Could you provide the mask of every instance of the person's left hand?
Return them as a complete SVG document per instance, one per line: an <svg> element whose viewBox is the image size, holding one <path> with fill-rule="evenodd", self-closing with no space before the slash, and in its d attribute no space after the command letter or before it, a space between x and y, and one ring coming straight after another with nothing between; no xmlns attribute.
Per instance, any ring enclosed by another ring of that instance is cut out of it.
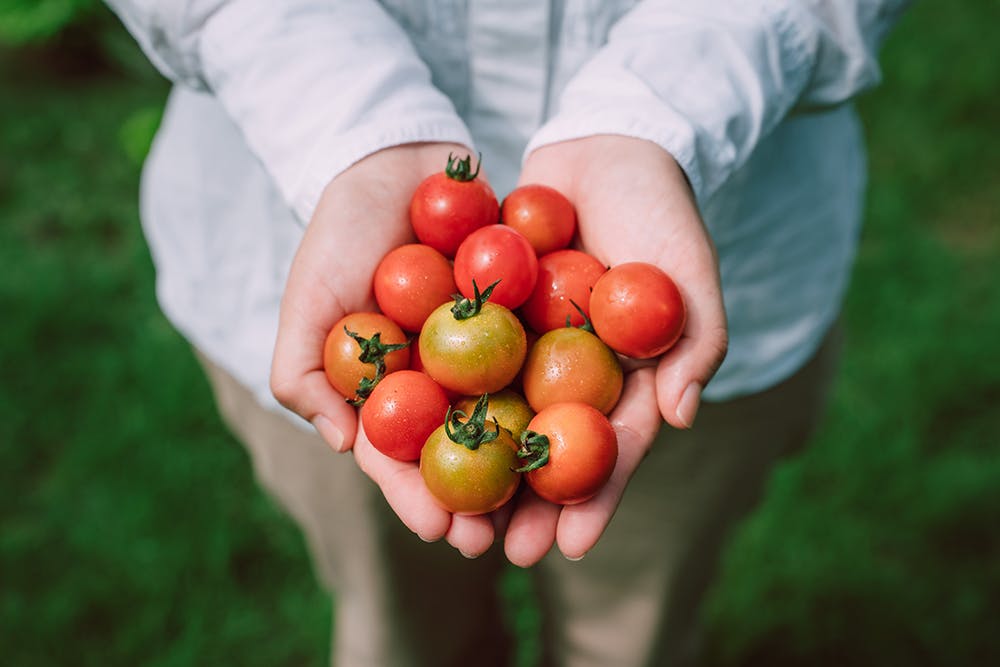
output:
<svg viewBox="0 0 1000 667"><path fill-rule="evenodd" d="M601 135L549 145L532 152L525 163L519 183L541 183L555 188L570 198L577 210L581 248L610 267L628 261L645 261L659 266L674 279L686 302L687 320L681 340L658 360L628 367L622 397L609 418L618 435L619 457L609 482L594 498L579 504L562 507L542 500L526 488L517 498L505 535L505 552L512 563L526 567L538 561L556 544L565 557L578 560L597 543L616 510L629 480L654 441L664 419L676 428L688 428L693 423L702 390L723 360L728 345L717 257L683 173L670 154L651 142L617 135Z"/></svg>

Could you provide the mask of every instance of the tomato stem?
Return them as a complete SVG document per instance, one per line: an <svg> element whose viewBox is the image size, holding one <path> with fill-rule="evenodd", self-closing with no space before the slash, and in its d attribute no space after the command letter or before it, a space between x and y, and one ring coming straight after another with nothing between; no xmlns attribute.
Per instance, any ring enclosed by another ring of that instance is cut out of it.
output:
<svg viewBox="0 0 1000 667"><path fill-rule="evenodd" d="M592 322L586 312L571 298L570 302L583 318L584 322L578 328L587 332L596 334ZM571 328L571 316L567 315L566 320L566 328Z"/></svg>
<svg viewBox="0 0 1000 667"><path fill-rule="evenodd" d="M361 350L358 360L364 363L374 364L376 372L374 378L364 377L360 380L355 397L346 399L348 403L356 407L361 407L377 384L382 380L386 373L385 357L390 353L404 348L411 344L409 340L403 343L395 344L382 343L380 338L381 332L376 332L369 338L365 338L357 333L349 330L345 325L344 329L345 333L357 342Z"/></svg>
<svg viewBox="0 0 1000 667"><path fill-rule="evenodd" d="M472 280L474 295L472 300L460 294L451 295L455 302L451 309L455 319L461 321L478 315L481 311L483 306L488 300L494 289L500 281L500 279L496 280L484 290L480 292L475 280Z"/></svg>
<svg viewBox="0 0 1000 667"><path fill-rule="evenodd" d="M500 428L497 420L493 418L495 430L490 431L486 429L486 415L488 408L488 394L483 394L476 403L471 416L460 410L453 410L450 406L446 416L445 431L450 440L471 450L476 450L481 445L493 441L499 436ZM462 422L462 418L466 418L466 422Z"/></svg>
<svg viewBox="0 0 1000 667"><path fill-rule="evenodd" d="M445 171L446 176L451 179L460 182L468 182L474 180L478 175L480 171L482 156L481 152L478 155L478 160L474 173L471 168L471 155L467 155L462 161L449 152L448 160Z"/></svg>
<svg viewBox="0 0 1000 667"><path fill-rule="evenodd" d="M524 430L521 435L521 447L517 452L518 458L527 460L526 464L520 468L514 471L524 473L540 468L549 462L550 452L550 445L548 437L546 435L529 430Z"/></svg>

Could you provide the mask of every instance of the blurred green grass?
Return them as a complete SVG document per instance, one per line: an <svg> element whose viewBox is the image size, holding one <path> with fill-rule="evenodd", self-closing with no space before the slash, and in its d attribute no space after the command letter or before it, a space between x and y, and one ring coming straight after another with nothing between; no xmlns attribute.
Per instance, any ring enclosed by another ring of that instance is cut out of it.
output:
<svg viewBox="0 0 1000 667"><path fill-rule="evenodd" d="M862 246L845 313L848 335L843 367L828 419L810 450L778 471L765 502L733 541L707 613L712 635L711 664L726 665L975 665L1000 664L1000 644L994 629L1000 614L1000 392L1000 269L1000 61L989 33L1000 17L996 2L917 3L888 42L883 54L885 84L860 102L869 140L871 181Z"/></svg>
<svg viewBox="0 0 1000 667"><path fill-rule="evenodd" d="M6 664L26 667L60 665L322 664L328 641L330 604L314 585L298 533L256 489L243 449L229 437L213 410L209 389L188 347L163 318L155 305L152 264L137 223L137 192L140 155L167 90L156 77L124 77L93 53L80 51L71 36L71 57L38 47L2 53L3 100L0 104L0 269L0 443L0 640Z"/></svg>
<svg viewBox="0 0 1000 667"><path fill-rule="evenodd" d="M0 7L0 83L0 608L0 639L6 665L324 664L331 610L314 583L299 535L255 487L245 455L212 412L209 390L188 348L155 306L152 266L137 223L138 164L167 91L116 26L78 0L48 0L20 23L2 23L8 8ZM995 1L918 3L892 36L884 53L885 84L860 102L870 142L872 179L862 249L845 313L849 342L831 411L812 448L781 466L761 507L734 538L705 612L710 635L705 667L765 665L1000 665L1000 644L994 637L1000 606L1000 323L1000 66L989 31L1000 17ZM514 573L504 586L520 628L534 613L525 577ZM82 15L86 30L48 26ZM520 663L532 665L532 644L525 643Z"/></svg>

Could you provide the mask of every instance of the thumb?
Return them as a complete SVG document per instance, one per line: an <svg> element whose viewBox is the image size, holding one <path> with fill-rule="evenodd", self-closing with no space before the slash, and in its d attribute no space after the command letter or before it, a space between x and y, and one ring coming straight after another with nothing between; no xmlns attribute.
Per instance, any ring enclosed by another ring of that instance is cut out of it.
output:
<svg viewBox="0 0 1000 667"><path fill-rule="evenodd" d="M683 337L657 362L656 379L656 389L658 406L664 419L676 428L689 428L693 425L700 403L702 391L724 360L728 347L728 337L725 313L719 298L712 299L701 296L690 297L700 300L701 308L689 310L687 323ZM690 304L690 298L685 294L686 301Z"/></svg>
<svg viewBox="0 0 1000 667"><path fill-rule="evenodd" d="M281 304L278 329L272 361L270 383L272 393L282 405L310 422L327 443L337 452L346 451L353 444L357 427L357 413L331 385L326 376L322 355L325 340L334 323L344 315L344 309L331 291L321 287L322 283L310 268L308 245L304 245L298 256L301 261L294 265L289 277Z"/></svg>

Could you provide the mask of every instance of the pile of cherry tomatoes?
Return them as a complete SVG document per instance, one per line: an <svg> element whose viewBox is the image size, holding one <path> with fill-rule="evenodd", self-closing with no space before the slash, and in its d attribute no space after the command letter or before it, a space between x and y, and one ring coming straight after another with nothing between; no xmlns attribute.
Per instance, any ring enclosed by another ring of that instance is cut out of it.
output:
<svg viewBox="0 0 1000 667"><path fill-rule="evenodd" d="M393 249L383 258L374 275L373 291L381 312L351 313L333 326L324 345L324 365L330 384L350 402L359 407L365 435L382 454L404 461L418 461L425 484L443 508L454 513L479 514L496 510L513 497L523 477L537 495L556 504L573 504L592 498L609 479L618 456L617 436L606 416L615 408L623 388L623 371L618 355L646 360L660 355L676 342L684 328L686 309L677 287L664 271L639 261L608 267L582 251L569 248L578 226L573 205L559 192L544 185L525 185L514 190L500 205L491 188L472 169L471 158L449 157L446 169L425 179L413 194L409 217L418 242Z"/></svg>

